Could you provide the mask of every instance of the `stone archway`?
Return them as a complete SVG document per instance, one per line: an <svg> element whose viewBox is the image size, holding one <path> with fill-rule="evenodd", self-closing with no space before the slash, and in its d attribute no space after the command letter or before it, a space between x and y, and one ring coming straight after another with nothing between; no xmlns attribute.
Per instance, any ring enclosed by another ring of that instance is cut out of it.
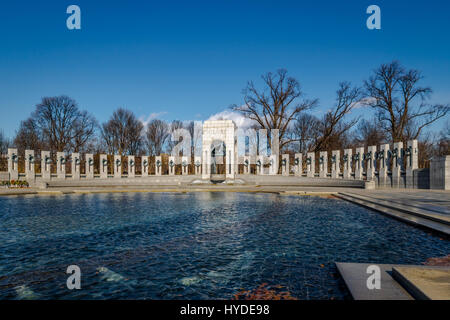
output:
<svg viewBox="0 0 450 320"><path fill-rule="evenodd" d="M214 140L211 146L211 155L210 153L211 161L211 175L223 175L225 178L226 172L226 146L224 142L220 140Z"/></svg>
<svg viewBox="0 0 450 320"><path fill-rule="evenodd" d="M204 122L202 136L202 179L210 179L212 173L211 171L212 157L211 157L213 150L212 146L215 141L221 141L224 143L226 152L225 159L225 167L224 165L226 179L235 179L236 149L235 131L236 127L232 120L209 120Z"/></svg>

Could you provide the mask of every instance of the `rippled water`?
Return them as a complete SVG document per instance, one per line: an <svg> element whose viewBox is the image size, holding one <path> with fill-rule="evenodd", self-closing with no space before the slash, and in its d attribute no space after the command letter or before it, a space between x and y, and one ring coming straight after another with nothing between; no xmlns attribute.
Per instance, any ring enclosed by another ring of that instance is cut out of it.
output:
<svg viewBox="0 0 450 320"><path fill-rule="evenodd" d="M311 197L283 196L273 194L217 193L122 193L56 196L0 197L0 299L34 298L137 299L229 299L239 291L255 289L263 283L283 286L283 290L300 299L342 299L348 296L334 265L335 261L349 262L404 263L420 264L429 257L447 255L449 250L448 242L423 231L342 200ZM81 268L81 290L67 290L66 285L66 267L74 264Z"/></svg>

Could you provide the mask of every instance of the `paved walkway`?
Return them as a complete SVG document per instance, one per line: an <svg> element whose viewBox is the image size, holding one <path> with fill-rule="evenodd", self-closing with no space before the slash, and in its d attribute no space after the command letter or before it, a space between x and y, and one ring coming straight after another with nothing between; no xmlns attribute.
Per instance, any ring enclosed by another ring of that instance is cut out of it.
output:
<svg viewBox="0 0 450 320"><path fill-rule="evenodd" d="M376 199L385 200L396 203L409 206L413 206L418 208L436 212L442 214L450 215L450 191L428 190L423 190L419 189L415 190L401 189L388 189L370 190L355 190L350 190L353 193L363 194L372 197Z"/></svg>

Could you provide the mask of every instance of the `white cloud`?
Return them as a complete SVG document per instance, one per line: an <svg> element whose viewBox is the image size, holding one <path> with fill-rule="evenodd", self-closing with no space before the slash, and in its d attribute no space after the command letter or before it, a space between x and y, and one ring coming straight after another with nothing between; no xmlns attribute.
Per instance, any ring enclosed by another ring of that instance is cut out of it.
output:
<svg viewBox="0 0 450 320"><path fill-rule="evenodd" d="M161 112L157 112L151 113L147 116L141 116L139 119L145 127L146 127L149 122L154 119L156 119L168 113L163 111Z"/></svg>
<svg viewBox="0 0 450 320"><path fill-rule="evenodd" d="M354 103L353 108L355 109L367 107L367 105L372 103L376 102L376 99L372 97L366 97Z"/></svg>
<svg viewBox="0 0 450 320"><path fill-rule="evenodd" d="M225 110L223 111L215 114L209 117L207 120L233 120L238 128L246 129L247 128L254 124L254 121L249 119L245 117L240 113L235 111L229 110Z"/></svg>

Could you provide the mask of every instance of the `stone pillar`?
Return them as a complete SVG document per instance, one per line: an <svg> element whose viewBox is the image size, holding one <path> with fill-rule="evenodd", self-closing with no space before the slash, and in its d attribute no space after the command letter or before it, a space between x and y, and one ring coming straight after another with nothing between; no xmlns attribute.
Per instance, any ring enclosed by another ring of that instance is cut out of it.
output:
<svg viewBox="0 0 450 320"><path fill-rule="evenodd" d="M235 179L236 159L235 140L234 129L233 131L229 130L227 130L225 136L226 153L226 179Z"/></svg>
<svg viewBox="0 0 450 320"><path fill-rule="evenodd" d="M42 179L47 181L51 179L51 166L52 160L50 156L50 152L48 151L41 151L41 173Z"/></svg>
<svg viewBox="0 0 450 320"><path fill-rule="evenodd" d="M324 178L328 177L327 176L328 170L328 164L327 151L321 151L319 154L319 177Z"/></svg>
<svg viewBox="0 0 450 320"><path fill-rule="evenodd" d="M260 155L258 157L257 155L256 167L258 176L259 175L264 175L264 156Z"/></svg>
<svg viewBox="0 0 450 320"><path fill-rule="evenodd" d="M114 170L114 178L121 178L122 174L122 159L121 155L114 155L114 166L113 164Z"/></svg>
<svg viewBox="0 0 450 320"><path fill-rule="evenodd" d="M358 180L362 180L363 178L363 169L364 171L363 164L363 158L362 160L364 153L364 147L359 147L355 149L354 162L355 160L355 179Z"/></svg>
<svg viewBox="0 0 450 320"><path fill-rule="evenodd" d="M107 179L108 177L108 164L107 155L105 154L100 154L99 157L99 164L100 178L103 179Z"/></svg>
<svg viewBox="0 0 450 320"><path fill-rule="evenodd" d="M283 154L282 157L282 167L281 165L282 171L282 175L285 176L289 176L290 172L289 154Z"/></svg>
<svg viewBox="0 0 450 320"><path fill-rule="evenodd" d="M273 154L269 156L269 175L277 175L278 173L278 155Z"/></svg>
<svg viewBox="0 0 450 320"><path fill-rule="evenodd" d="M380 151L378 152L379 166L379 171L378 169L379 177L379 186L384 186L389 185L390 187L391 183L388 177L388 172L390 169L389 159L388 154L390 149L389 144L383 144L381 145L380 146Z"/></svg>
<svg viewBox="0 0 450 320"><path fill-rule="evenodd" d="M181 160L182 170L182 175L188 175L189 171L190 159L186 156L182 156L182 162Z"/></svg>
<svg viewBox="0 0 450 320"><path fill-rule="evenodd" d="M85 165L86 179L93 179L94 177L94 161L93 154L86 154L85 157Z"/></svg>
<svg viewBox="0 0 450 320"><path fill-rule="evenodd" d="M450 156L448 155L441 157L435 157L431 160L430 167L430 189L446 190L450 190Z"/></svg>
<svg viewBox="0 0 450 320"><path fill-rule="evenodd" d="M392 170L392 187L395 188L404 187L404 184L402 180L401 173L403 166L403 143L401 142L395 142L393 148L392 155L393 159Z"/></svg>
<svg viewBox="0 0 450 320"><path fill-rule="evenodd" d="M201 157L199 156L195 156L194 159L195 175L200 175L201 173L201 168L202 164Z"/></svg>
<svg viewBox="0 0 450 320"><path fill-rule="evenodd" d="M202 179L210 179L211 167L211 152L210 147L206 147L203 145L206 148L203 150L202 165Z"/></svg>
<svg viewBox="0 0 450 320"><path fill-rule="evenodd" d="M80 154L78 153L72 153L71 159L72 157L71 167L72 175L72 179L77 180L81 179L80 178Z"/></svg>
<svg viewBox="0 0 450 320"><path fill-rule="evenodd" d="M175 164L176 166L175 157L173 156L169 156L169 161L168 165L169 169L169 175L175 175Z"/></svg>
<svg viewBox="0 0 450 320"><path fill-rule="evenodd" d="M130 155L126 158L128 158L128 178L135 178L135 157L134 155Z"/></svg>
<svg viewBox="0 0 450 320"><path fill-rule="evenodd" d="M306 161L307 167L307 177L314 177L315 175L315 153L311 152L312 153L307 153L307 157Z"/></svg>
<svg viewBox="0 0 450 320"><path fill-rule="evenodd" d="M147 177L149 176L150 162L150 157L148 156L142 156L141 159L141 176L143 177Z"/></svg>
<svg viewBox="0 0 450 320"><path fill-rule="evenodd" d="M32 182L35 181L35 161L34 150L25 150L25 169L26 179L28 182Z"/></svg>
<svg viewBox="0 0 450 320"><path fill-rule="evenodd" d="M8 148L8 165L9 179L12 180L18 180L18 153L16 148Z"/></svg>
<svg viewBox="0 0 450 320"><path fill-rule="evenodd" d="M249 156L244 156L243 159L244 159L243 162L243 173L246 175L250 174L251 157Z"/></svg>
<svg viewBox="0 0 450 320"><path fill-rule="evenodd" d="M331 166L331 177L336 179L340 178L340 150L334 150L332 151Z"/></svg>
<svg viewBox="0 0 450 320"><path fill-rule="evenodd" d="M160 156L155 156L155 175L157 176L161 176L162 172L162 157Z"/></svg>
<svg viewBox="0 0 450 320"><path fill-rule="evenodd" d="M295 154L294 165L295 175L301 177L303 173L302 160L302 155L301 153L297 153Z"/></svg>
<svg viewBox="0 0 450 320"><path fill-rule="evenodd" d="M366 179L369 180L374 180L375 176L376 166L377 158L376 160L377 146L368 146L368 151L366 155Z"/></svg>
<svg viewBox="0 0 450 320"><path fill-rule="evenodd" d="M407 148L405 153L406 159L406 188L415 188L414 181L414 170L418 169L418 141L416 140L411 140L407 142Z"/></svg>
<svg viewBox="0 0 450 320"><path fill-rule="evenodd" d="M63 152L57 152L57 178L60 179L65 179L66 169L66 160L65 153Z"/></svg>
<svg viewBox="0 0 450 320"><path fill-rule="evenodd" d="M352 149L346 149L344 150L343 163L343 179L351 179L352 175L352 160L353 158L352 153Z"/></svg>

